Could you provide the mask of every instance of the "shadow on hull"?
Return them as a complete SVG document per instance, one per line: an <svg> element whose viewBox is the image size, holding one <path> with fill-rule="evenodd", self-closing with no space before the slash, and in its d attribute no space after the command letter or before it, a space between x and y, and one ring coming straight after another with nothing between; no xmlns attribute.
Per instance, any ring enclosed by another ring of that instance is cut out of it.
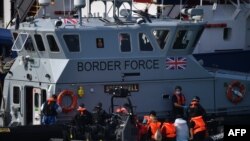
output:
<svg viewBox="0 0 250 141"><path fill-rule="evenodd" d="M196 61L202 62L204 67L215 68L227 70L234 71L250 73L250 65L248 64L248 60L250 60L250 51L231 51L229 52L224 52L210 53L198 54L194 54L194 57L198 60Z"/></svg>
<svg viewBox="0 0 250 141"><path fill-rule="evenodd" d="M3 141L21 141L19 140L26 141L48 141L52 138L62 138L63 125L49 125L51 126L43 125L37 125L35 126L25 126L13 127L5 128L1 127L0 130L0 140Z"/></svg>

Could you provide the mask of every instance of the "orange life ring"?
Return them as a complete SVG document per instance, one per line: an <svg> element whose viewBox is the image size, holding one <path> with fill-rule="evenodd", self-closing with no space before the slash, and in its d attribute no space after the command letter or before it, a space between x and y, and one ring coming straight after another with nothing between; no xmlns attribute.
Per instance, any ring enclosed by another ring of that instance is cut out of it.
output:
<svg viewBox="0 0 250 141"><path fill-rule="evenodd" d="M232 81L229 85L227 89L226 95L229 100L230 101L235 104L237 104L242 101L243 98L245 94L245 90L246 90L244 85L238 81Z"/></svg>
<svg viewBox="0 0 250 141"><path fill-rule="evenodd" d="M62 107L62 111L66 113L73 111L76 107L77 105L77 97L75 94L74 96L74 92L70 90L63 90L58 96L58 97L57 101L60 106ZM65 106L62 101L63 101L63 97L66 95L67 95L71 97L71 104L69 106Z"/></svg>

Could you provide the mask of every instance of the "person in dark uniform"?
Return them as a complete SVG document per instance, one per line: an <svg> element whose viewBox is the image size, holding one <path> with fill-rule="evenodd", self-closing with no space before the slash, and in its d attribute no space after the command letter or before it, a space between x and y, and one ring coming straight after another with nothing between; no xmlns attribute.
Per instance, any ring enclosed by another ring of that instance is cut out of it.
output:
<svg viewBox="0 0 250 141"><path fill-rule="evenodd" d="M172 95L173 111L172 111L175 118L176 116L177 115L181 115L183 118L184 114L184 113L187 108L187 106L185 104L185 96L183 95L181 86L176 86L175 89L173 96Z"/></svg>
<svg viewBox="0 0 250 141"><path fill-rule="evenodd" d="M92 112L93 120L93 126L91 126L91 138L94 140L104 140L106 136L107 132L106 134L107 131L105 130L107 123L108 118L110 117L104 109L102 109L102 104L100 101L94 108Z"/></svg>
<svg viewBox="0 0 250 141"><path fill-rule="evenodd" d="M89 132L89 125L92 124L92 116L90 112L86 109L84 104L81 104L78 108L77 110L78 112L74 117L72 121L72 123L75 127L75 132L74 132L76 136L77 139L81 139L88 138L85 136L89 136L85 134Z"/></svg>
<svg viewBox="0 0 250 141"><path fill-rule="evenodd" d="M94 108L92 113L93 117L93 121L96 125L97 124L104 126L105 124L106 119L110 117L109 116L105 110L103 109L102 108L102 104L100 101Z"/></svg>
<svg viewBox="0 0 250 141"><path fill-rule="evenodd" d="M84 104L82 104L78 107L77 111L79 112L74 116L72 123L76 125L88 125L92 123L92 117L91 113L86 109Z"/></svg>

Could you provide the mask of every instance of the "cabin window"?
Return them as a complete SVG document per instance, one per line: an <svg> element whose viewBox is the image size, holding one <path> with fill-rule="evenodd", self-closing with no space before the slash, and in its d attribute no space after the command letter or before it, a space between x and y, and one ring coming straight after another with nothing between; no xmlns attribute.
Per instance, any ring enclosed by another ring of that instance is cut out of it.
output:
<svg viewBox="0 0 250 141"><path fill-rule="evenodd" d="M25 50L30 51L35 51L33 43L31 36L29 36L26 41L24 47Z"/></svg>
<svg viewBox="0 0 250 141"><path fill-rule="evenodd" d="M139 38L140 50L143 51L152 51L153 49L153 48L149 40L145 34L143 33L139 33Z"/></svg>
<svg viewBox="0 0 250 141"><path fill-rule="evenodd" d="M15 32L11 33L13 34L13 37L16 41L16 39L18 35L19 34Z"/></svg>
<svg viewBox="0 0 250 141"><path fill-rule="evenodd" d="M53 52L59 52L59 48L53 35L47 35L47 39L49 44L50 50Z"/></svg>
<svg viewBox="0 0 250 141"><path fill-rule="evenodd" d="M42 36L38 34L35 34L34 36L37 46L38 50L41 51L45 51L45 47L42 39Z"/></svg>
<svg viewBox="0 0 250 141"><path fill-rule="evenodd" d="M46 102L47 98L47 95L46 90L42 89L41 93L42 91L41 95L42 93L41 99L41 103L42 103Z"/></svg>
<svg viewBox="0 0 250 141"><path fill-rule="evenodd" d="M63 37L68 49L69 49L70 52L79 52L80 50L80 48L79 35L63 35Z"/></svg>
<svg viewBox="0 0 250 141"><path fill-rule="evenodd" d="M43 89L41 92L41 97L40 102L42 105L45 101L46 103L47 93L46 95L46 90ZM39 95L40 94L36 93L34 95L35 99L34 97L34 105L36 108L39 107Z"/></svg>
<svg viewBox="0 0 250 141"><path fill-rule="evenodd" d="M104 48L104 39L102 38L96 38L96 44L97 48Z"/></svg>
<svg viewBox="0 0 250 141"><path fill-rule="evenodd" d="M176 38L173 46L173 49L183 49L187 48L187 46L189 42L192 38L192 31L183 30L179 30L176 34Z"/></svg>
<svg viewBox="0 0 250 141"><path fill-rule="evenodd" d="M13 51L21 51L25 43L29 36L29 34L25 33L20 33L17 37L17 39L16 39L12 48Z"/></svg>
<svg viewBox="0 0 250 141"><path fill-rule="evenodd" d="M195 47L201 36L203 32L204 28L202 28L198 30L193 44L192 47Z"/></svg>
<svg viewBox="0 0 250 141"><path fill-rule="evenodd" d="M224 28L223 35L223 39L226 40L230 40L231 39L232 29L230 28Z"/></svg>
<svg viewBox="0 0 250 141"><path fill-rule="evenodd" d="M20 102L20 92L21 92L19 87L15 86L13 88L13 103L15 104L19 104Z"/></svg>
<svg viewBox="0 0 250 141"><path fill-rule="evenodd" d="M34 104L35 108L39 107L39 95L40 94L36 93L34 95Z"/></svg>
<svg viewBox="0 0 250 141"><path fill-rule="evenodd" d="M153 34L156 39L158 44L161 49L164 49L166 43L168 38L169 30L155 30L154 29Z"/></svg>
<svg viewBox="0 0 250 141"><path fill-rule="evenodd" d="M127 33L121 33L119 37L120 43L120 48L122 52L130 52L131 50L130 35Z"/></svg>

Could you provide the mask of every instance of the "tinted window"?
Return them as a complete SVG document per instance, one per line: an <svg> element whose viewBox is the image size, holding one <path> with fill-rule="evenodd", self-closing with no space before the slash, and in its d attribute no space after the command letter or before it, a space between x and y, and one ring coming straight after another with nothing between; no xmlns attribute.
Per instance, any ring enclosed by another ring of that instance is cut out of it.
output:
<svg viewBox="0 0 250 141"><path fill-rule="evenodd" d="M14 32L13 31L13 35L14 39L16 39L18 35L18 33Z"/></svg>
<svg viewBox="0 0 250 141"><path fill-rule="evenodd" d="M176 34L176 38L174 44L173 49L185 49L187 46L189 42L192 38L192 31L183 30L179 30Z"/></svg>
<svg viewBox="0 0 250 141"><path fill-rule="evenodd" d="M47 35L47 39L49 44L50 50L53 52L59 52L59 48L57 44L53 35Z"/></svg>
<svg viewBox="0 0 250 141"><path fill-rule="evenodd" d="M223 35L223 39L226 40L230 40L232 33L232 28L224 28Z"/></svg>
<svg viewBox="0 0 250 141"><path fill-rule="evenodd" d="M149 40L145 34L141 33L139 34L139 38L140 50L143 51L152 51L153 49L153 48Z"/></svg>
<svg viewBox="0 0 250 141"><path fill-rule="evenodd" d="M102 38L96 38L96 44L97 48L104 48L104 39Z"/></svg>
<svg viewBox="0 0 250 141"><path fill-rule="evenodd" d="M192 47L195 47L201 36L203 32L204 28L202 28L198 30L193 44Z"/></svg>
<svg viewBox="0 0 250 141"><path fill-rule="evenodd" d="M46 90L43 89L42 91L41 102L42 103L44 103L46 101L47 97Z"/></svg>
<svg viewBox="0 0 250 141"><path fill-rule="evenodd" d="M163 49L167 41L168 37L168 35L169 31L167 30L154 30L153 33L154 37L155 37L160 48Z"/></svg>
<svg viewBox="0 0 250 141"><path fill-rule="evenodd" d="M130 35L127 33L121 33L119 39L120 37L120 48L122 52L130 52L131 50Z"/></svg>
<svg viewBox="0 0 250 141"><path fill-rule="evenodd" d="M20 88L15 86L14 88L13 86L13 103L15 104L19 104L20 102Z"/></svg>
<svg viewBox="0 0 250 141"><path fill-rule="evenodd" d="M80 50L79 35L63 35L63 37L67 46L67 48L68 48L70 52L79 52Z"/></svg>
<svg viewBox="0 0 250 141"><path fill-rule="evenodd" d="M43 44L42 36L38 34L35 34L34 37L39 51L45 51L44 42Z"/></svg>
<svg viewBox="0 0 250 141"><path fill-rule="evenodd" d="M25 33L20 33L17 37L17 39L16 39L12 48L13 51L21 51L23 47L26 42L26 41L29 37L29 34Z"/></svg>
<svg viewBox="0 0 250 141"><path fill-rule="evenodd" d="M30 51L34 51L34 47L31 36L29 36L26 41L24 46L25 50Z"/></svg>
<svg viewBox="0 0 250 141"><path fill-rule="evenodd" d="M39 95L40 94L36 93L34 95L34 104L35 108L39 107Z"/></svg>

